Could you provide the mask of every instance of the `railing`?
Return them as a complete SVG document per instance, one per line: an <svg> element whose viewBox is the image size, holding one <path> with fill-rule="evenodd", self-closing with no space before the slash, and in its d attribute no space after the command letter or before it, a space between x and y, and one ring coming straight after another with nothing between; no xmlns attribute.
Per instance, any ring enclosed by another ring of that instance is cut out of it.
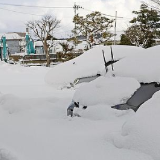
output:
<svg viewBox="0 0 160 160"><path fill-rule="evenodd" d="M31 65L45 65L47 62L46 55L42 54L31 54L29 55L11 55L9 56L9 60L13 62L13 63L17 63L21 62L20 63L25 65L25 64L30 66ZM82 54L84 52L76 51L71 52L73 53L69 53L63 54L62 52L55 54L50 54L50 60L51 64L54 63L60 62L64 62L74 58Z"/></svg>

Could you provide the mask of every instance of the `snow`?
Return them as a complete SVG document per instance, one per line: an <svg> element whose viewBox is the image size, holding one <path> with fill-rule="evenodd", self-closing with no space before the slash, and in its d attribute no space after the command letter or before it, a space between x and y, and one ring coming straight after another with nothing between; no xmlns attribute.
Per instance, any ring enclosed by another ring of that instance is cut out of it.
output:
<svg viewBox="0 0 160 160"><path fill-rule="evenodd" d="M113 105L122 104L126 102L140 86L140 85L137 80L130 78L117 77L113 77L107 78L102 76L93 81L88 84L82 86L76 91L74 96L73 99L75 102L79 102L82 106L87 106L101 104L107 104L111 106Z"/></svg>
<svg viewBox="0 0 160 160"><path fill-rule="evenodd" d="M0 61L0 143L0 160L49 160L53 159L60 160L99 160L118 160L160 160L160 154L159 150L160 146L160 130L158 124L160 120L159 115L160 92L158 92L148 101L142 105L136 113L132 110L121 111L110 108L110 106L121 102L125 102L137 89L139 85L138 81L146 81L158 79L158 65L153 74L148 71L147 62L150 62L155 67L159 60L158 55L159 47L155 47L145 50L140 48L125 46L113 46L114 60L121 60L114 65L115 69L114 73L116 77L112 77L112 73L105 75L104 64L102 54L102 50L104 50L107 61L111 59L110 52L110 48L106 46L97 46L75 59L59 65L53 68L39 67L25 67L18 65L10 65ZM77 78L85 76L97 75L97 71L104 75L89 83L83 83L69 89L57 89L61 86L71 83ZM73 99L79 101L81 105L88 104L87 110L80 108L74 111L82 117L66 117L66 110ZM135 60L141 60L142 66L139 66L140 62ZM124 67L122 62L129 65ZM141 70L145 72L140 76Z"/></svg>
<svg viewBox="0 0 160 160"><path fill-rule="evenodd" d="M43 46L43 45L42 41L36 41L35 40L34 45L39 47Z"/></svg>
<svg viewBox="0 0 160 160"><path fill-rule="evenodd" d="M160 119L159 114L160 114L160 110L159 106L160 102L160 92L157 92L151 99L141 106L139 110L137 112L132 118L123 125L122 129L121 134L117 135L115 135L114 139L115 145L120 147L121 148L127 148L132 150L136 150L151 155L155 160L159 160L160 156L159 147L160 149L160 141L159 139L160 131L158 123Z"/></svg>
<svg viewBox="0 0 160 160"><path fill-rule="evenodd" d="M48 41L47 40L48 44L53 45L53 47L51 47L52 53L62 52L63 50L62 45L61 47L60 43L65 43L68 41L66 40L53 40L53 42L49 40ZM42 47L43 45L42 41L37 41L34 43L35 47Z"/></svg>
<svg viewBox="0 0 160 160"><path fill-rule="evenodd" d="M106 59L106 61L110 61L111 60L110 47L108 46L97 46L92 49L88 51L85 52L85 53L78 57L65 63L63 63L55 67L46 75L45 79L47 83L55 86L62 87L67 85L70 83L72 83L78 78L84 77L97 75L97 73L99 73L103 75L105 73L104 62L102 54L102 50L104 50ZM118 60L123 58L125 57L129 57L134 54L137 55L141 54L141 53L144 49L131 46L125 47L127 46L113 46L114 60Z"/></svg>
<svg viewBox="0 0 160 160"><path fill-rule="evenodd" d="M7 40L17 39L20 40L18 39L23 39L25 38L20 36L16 33L2 33L1 32L0 37L5 36Z"/></svg>
<svg viewBox="0 0 160 160"><path fill-rule="evenodd" d="M136 55L131 56L121 60L114 65L115 70L115 74L118 76L131 77L136 79L140 82L148 83L151 82L160 82L160 71L159 73L160 68L159 64L160 58L159 49L160 51L160 46L156 46L145 50L140 54L138 56Z"/></svg>
<svg viewBox="0 0 160 160"><path fill-rule="evenodd" d="M18 53L13 54L15 55L24 56L28 53L22 52Z"/></svg>
<svg viewBox="0 0 160 160"><path fill-rule="evenodd" d="M59 44L61 43L65 43L69 44L69 47L72 48L73 46L74 50L79 51L77 50L82 50L82 51L87 48L87 45L89 49L89 46L87 42L86 41L82 41L82 42L76 45L76 49L74 43L72 41L62 40L53 40L53 45L52 43L53 47L51 47L52 53L63 52L63 49L61 45ZM43 45L42 41L37 41L34 43L35 47L42 47ZM51 42L52 41L48 41L49 45Z"/></svg>
<svg viewBox="0 0 160 160"><path fill-rule="evenodd" d="M83 50L88 48L86 47L90 48L88 43L86 41L82 41L82 42L76 45L76 50Z"/></svg>
<svg viewBox="0 0 160 160"><path fill-rule="evenodd" d="M15 156L5 149L2 148L0 151L0 156L1 160L17 160L17 158Z"/></svg>

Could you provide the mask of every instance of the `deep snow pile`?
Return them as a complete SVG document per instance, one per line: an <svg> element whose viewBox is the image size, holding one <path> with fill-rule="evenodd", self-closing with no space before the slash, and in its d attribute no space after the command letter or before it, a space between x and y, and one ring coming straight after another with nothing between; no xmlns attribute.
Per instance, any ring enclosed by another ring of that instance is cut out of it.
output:
<svg viewBox="0 0 160 160"><path fill-rule="evenodd" d="M57 86L64 86L70 84L68 83L73 83L75 79L84 77L97 75L97 73L99 73L103 75L105 72L104 62L102 54L102 50L104 50L105 54L106 61L110 61L111 60L110 47L108 46L96 46L92 49L91 49L80 56L74 59L67 62L61 64L55 67L46 75L45 79L47 83ZM113 46L114 60L118 60L132 55L139 55L144 49L136 47L130 46Z"/></svg>
<svg viewBox="0 0 160 160"><path fill-rule="evenodd" d="M44 76L50 69L51 68L43 67L23 67L20 65L14 65L10 64L0 61L0 83L1 81L3 85L17 85L34 84L44 84Z"/></svg>
<svg viewBox="0 0 160 160"><path fill-rule="evenodd" d="M44 79L47 72L46 80L50 83L55 83L55 85L60 85L72 82L79 77L93 75L100 71L100 73L105 72L101 50L104 49L106 54L106 59L110 60L110 47L98 46L92 50L73 60L57 66L52 69L41 67L30 67L25 68L18 65L11 65L0 62L0 128L0 160L48 160L52 159L61 160L99 160L136 160L160 160L160 151L159 153L160 143L159 139L160 132L158 124L160 112L159 106L160 100L160 91L154 97L146 103L142 105L136 113L132 110L122 111L111 109L110 106L118 103L125 102L134 92L140 86L136 79L129 77L133 77L134 69L137 69L136 57L141 57L141 52L145 52L147 56L143 59L152 57L146 52L152 52L156 55L158 48L153 48L146 50L134 47L118 46L113 47L113 51L118 50L115 54L115 58L125 60L129 56L136 54L133 58L134 65L132 62L132 58L128 58L130 64L135 66L130 70L132 74L128 75L120 74L120 72L116 67L116 77L109 77L110 74L103 77L102 76L87 84L80 84L73 99L78 101L83 105L91 105L86 110L80 109L75 111L82 116L72 118L66 116L66 110L72 99L76 88L59 90L45 84ZM148 78L146 70L146 78L143 74L141 79ZM148 66L143 60L142 65ZM118 74L125 77L117 77ZM156 57L153 58L156 62ZM72 64L75 60L75 65ZM127 52L120 52L125 50ZM156 70L154 73L158 74Z"/></svg>
<svg viewBox="0 0 160 160"><path fill-rule="evenodd" d="M130 98L133 94L140 86L140 85L137 80L136 80L132 78L114 77L107 77L100 76L100 77L93 81L80 87L79 88L75 93L73 99L75 102L79 102L82 106L88 106L100 104L114 105L124 103Z"/></svg>
<svg viewBox="0 0 160 160"><path fill-rule="evenodd" d="M51 69L47 67L25 67L18 65L13 65L5 63L0 61L0 92L2 92L4 94L11 94L22 97L44 97L50 95L52 96L52 87L47 86L44 80L46 73Z"/></svg>
<svg viewBox="0 0 160 160"><path fill-rule="evenodd" d="M100 158L102 160L106 160L107 157L111 160L129 160L153 160L149 155L131 150L125 149L120 150L109 142L107 142L106 133L112 133L119 130L122 124L128 119L136 113L129 111L125 111L119 112L116 110L112 110L105 106L101 106L89 107L92 109L83 113L83 117L67 118L65 115L66 109L66 105L69 99L63 96L55 98L27 98L22 98L11 95L6 95L0 94L0 126L1 130L0 135L0 155L3 159L1 160L17 160L21 159L26 160L48 160L52 159L61 160L66 159L75 160L75 156L77 160L96 160Z"/></svg>
<svg viewBox="0 0 160 160"><path fill-rule="evenodd" d="M154 159L155 160L159 160L160 158L160 129L159 125L160 117L160 92L157 92L152 98L141 106L134 116L123 125L121 135L117 135L117 133L113 138L115 146L119 147L120 148L125 148L142 152L151 155Z"/></svg>
<svg viewBox="0 0 160 160"><path fill-rule="evenodd" d="M3 148L1 149L0 150L0 160L18 160L16 156L14 155L12 155L14 154L9 151Z"/></svg>
<svg viewBox="0 0 160 160"><path fill-rule="evenodd" d="M133 55L129 57L127 57L118 62L114 65L115 70L115 74L119 76L130 77L132 77L136 79L140 82L146 82L144 83L155 82L160 82L160 64L159 66L160 58L160 53L159 55L160 46L156 46L145 50L140 54L138 55Z"/></svg>

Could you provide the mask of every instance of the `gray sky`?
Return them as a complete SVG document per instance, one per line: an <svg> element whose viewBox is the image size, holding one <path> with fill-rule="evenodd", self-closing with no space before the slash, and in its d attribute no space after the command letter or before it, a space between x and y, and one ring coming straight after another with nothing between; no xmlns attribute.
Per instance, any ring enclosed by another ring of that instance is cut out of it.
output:
<svg viewBox="0 0 160 160"><path fill-rule="evenodd" d="M140 6L141 2L141 0L13 0L1 0L0 3L5 3L15 4L30 5L49 6L49 7L53 6L58 7L62 6L65 7L73 7L75 1L77 5L81 6L85 9L79 9L78 13L81 15L85 15L91 13L91 11L99 11L105 14L114 16L116 11L118 12L118 16L125 17L121 19L118 19L117 27L117 31L119 32L125 30L129 24L128 22L133 16L132 11L134 10L138 10ZM73 26L72 20L74 15L74 11L73 8L59 9L47 9L35 8L19 7L0 5L0 13L1 17L0 24L0 33L16 31L23 32L25 31L25 23L30 20L34 20L42 18L40 17L42 16L28 15L31 14L42 15L49 13L56 17L57 19L61 20L61 26L56 32L56 36L60 38L61 37L65 37L70 35L71 34L70 30L73 29L74 24ZM19 12L28 13L30 14L23 14L18 13L9 11L8 10L16 11ZM147 0L143 0L146 1L147 3Z"/></svg>

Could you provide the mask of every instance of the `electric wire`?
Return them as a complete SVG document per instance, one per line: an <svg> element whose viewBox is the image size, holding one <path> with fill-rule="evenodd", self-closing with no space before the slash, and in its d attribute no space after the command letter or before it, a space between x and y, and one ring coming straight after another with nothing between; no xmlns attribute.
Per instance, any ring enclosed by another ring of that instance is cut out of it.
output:
<svg viewBox="0 0 160 160"><path fill-rule="evenodd" d="M36 8L40 8L53 9L57 8L58 9L62 9L67 8L72 9L70 8L75 9L73 8L77 6L69 7L64 7L60 6L58 7L50 6L52 7L45 6L41 6L29 5L13 4L4 3L0 3L0 5L8 6L21 7L25 7ZM31 13L27 13L15 10L7 9L9 8L4 8L0 7L0 10L4 10L12 12L17 13L28 15L37 16L43 16L45 15L40 15ZM119 20L132 19L132 18L118 16L116 17L118 21ZM76 9L83 9L83 10L92 12L94 11L81 7ZM102 13L102 15L115 18L115 16ZM66 31L59 31L56 33L66 33L70 30ZM116 32L120 32L122 31L118 31Z"/></svg>
<svg viewBox="0 0 160 160"><path fill-rule="evenodd" d="M122 19L133 19L128 17L117 16L117 18ZM105 15L106 16L115 18L115 15L110 15L102 13L102 15ZM93 12L95 11L87 9L85 8L81 8L87 11Z"/></svg>
<svg viewBox="0 0 160 160"><path fill-rule="evenodd" d="M52 8L62 9L66 8L73 9L74 7L67 6L69 7L61 6L50 6L52 7L47 6L43 6L29 5L14 4L4 3L0 3L0 5L10 6L21 7L28 7L35 8L39 8L54 9ZM30 13L26 13L22 12L9 9L5 8L0 8L0 9L9 11L17 13L25 14L38 16L42 16L44 15L39 15ZM116 17L119 19L131 19L131 18L119 16ZM94 11L81 7L77 9L83 9L84 10L93 12ZM115 16L102 13L102 15L105 15L106 16L115 18Z"/></svg>
<svg viewBox="0 0 160 160"><path fill-rule="evenodd" d="M70 7L56 6L57 7L51 6L52 7L46 6L40 6L32 5L28 5L14 4L4 3L0 3L0 5L10 6L21 7L25 7L38 8L44 8L48 9L51 8L49 9L58 8L62 9L67 8L72 8L74 7Z"/></svg>
<svg viewBox="0 0 160 160"><path fill-rule="evenodd" d="M9 9L5 8L1 8L0 6L0 10L4 10L16 13L25 14L35 16L43 16L45 15L40 15L29 13L22 12Z"/></svg>

